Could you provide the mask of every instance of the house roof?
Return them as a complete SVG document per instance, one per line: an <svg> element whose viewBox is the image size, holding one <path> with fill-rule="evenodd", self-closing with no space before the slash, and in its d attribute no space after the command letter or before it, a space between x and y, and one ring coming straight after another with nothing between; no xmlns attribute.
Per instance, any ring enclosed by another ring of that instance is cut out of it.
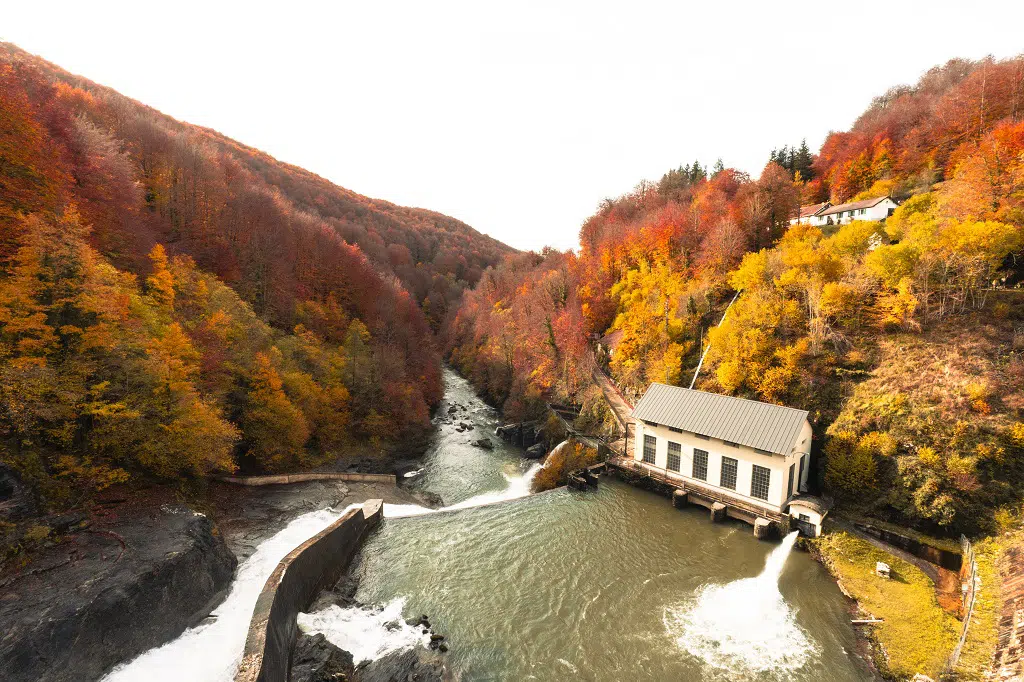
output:
<svg viewBox="0 0 1024 682"><path fill-rule="evenodd" d="M805 218L813 216L829 206L829 202L822 202L817 204L802 206L800 208L798 218Z"/></svg>
<svg viewBox="0 0 1024 682"><path fill-rule="evenodd" d="M889 198L887 195L880 197L842 204L834 206L822 211L821 215L829 215L851 210L869 208L874 206Z"/></svg>
<svg viewBox="0 0 1024 682"><path fill-rule="evenodd" d="M600 337L598 342L602 345L613 350L617 348L625 333L621 330L614 330Z"/></svg>
<svg viewBox="0 0 1024 682"><path fill-rule="evenodd" d="M809 508L823 515L827 513L831 508L831 503L827 500L823 498L803 493L801 493L790 499L789 505L801 505Z"/></svg>
<svg viewBox="0 0 1024 682"><path fill-rule="evenodd" d="M632 416L637 419L735 443L777 454L786 455L790 453L808 415L808 411L657 383L652 383L634 409Z"/></svg>

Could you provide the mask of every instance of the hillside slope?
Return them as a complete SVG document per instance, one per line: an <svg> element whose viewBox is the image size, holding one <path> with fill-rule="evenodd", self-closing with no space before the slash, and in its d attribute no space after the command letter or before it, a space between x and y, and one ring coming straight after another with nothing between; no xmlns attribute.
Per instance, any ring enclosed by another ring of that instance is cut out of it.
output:
<svg viewBox="0 0 1024 682"><path fill-rule="evenodd" d="M194 483L215 472L284 470L330 462L353 449L379 454L415 450L430 430L430 410L441 398L440 359L432 330L485 268L513 250L452 218L361 196L209 130L182 123L6 44L0 44L0 491L0 528L9 550L44 539L25 536L25 524L38 515L87 505L98 490L128 482Z"/></svg>
<svg viewBox="0 0 1024 682"><path fill-rule="evenodd" d="M507 259L466 295L448 330L447 352L475 383L518 418L540 415L545 399L581 402L586 415L601 419L600 399L587 379L591 362L603 363L624 392L637 397L653 381L689 386L703 350L710 348L696 387L809 409L815 429L816 483L849 507L938 534L986 533L1021 516L1024 413L1019 397L1024 300L1017 292L1024 268L1024 57L1006 60L952 61L925 74L917 85L895 88L873 102L851 131L832 133L816 158L803 148L776 150L758 179L719 164L712 171L694 163L668 171L658 183L644 181L622 197L606 200L580 230L580 253L552 253ZM901 206L885 221L789 225L802 202L885 196L891 192L901 199ZM739 297L719 327L725 307L738 291Z"/></svg>
<svg viewBox="0 0 1024 682"><path fill-rule="evenodd" d="M419 304L428 299L427 315L439 321L464 287L474 285L482 270L514 250L455 219L425 209L401 207L382 200L367 198L206 128L179 122L112 90L65 71L10 44L0 42L0 61L5 87L23 91L55 145L51 161L75 187L73 192L86 220L96 224L94 240L101 252L118 264L138 267L156 240L165 244L171 253L189 253L200 265L234 286L267 268L272 279L286 279L279 269L302 269L302 263L251 263L263 260L263 254L238 243L251 235L266 242L255 223L264 223L278 232L311 234L326 229L359 247L381 273L397 276ZM283 255L293 259L297 236L277 234L261 248L285 246L285 253L275 252L273 262ZM287 318L289 306L280 300L255 300L259 312ZM97 219L116 216L120 225ZM276 280L268 288L281 288Z"/></svg>

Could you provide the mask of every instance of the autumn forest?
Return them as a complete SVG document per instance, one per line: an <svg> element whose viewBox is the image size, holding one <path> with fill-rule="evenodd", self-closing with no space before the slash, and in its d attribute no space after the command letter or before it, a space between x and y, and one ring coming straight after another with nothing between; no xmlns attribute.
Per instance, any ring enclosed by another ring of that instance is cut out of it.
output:
<svg viewBox="0 0 1024 682"><path fill-rule="evenodd" d="M1019 519L1024 469L1024 301L1019 288L1024 269L1024 59L953 61L929 71L915 85L895 87L874 100L849 131L830 134L816 155L800 142L774 149L758 179L722 164L687 163L604 204L581 226L579 251L510 255L467 293L445 334L452 361L512 417L536 416L545 398L578 403L593 424L611 424L601 396L591 380L592 362L603 364L624 393L636 399L652 381L689 386L702 355L707 355L694 387L809 409L815 432L817 483L826 494L867 514L945 535L986 532ZM789 225L801 206L887 197L901 204L884 223L854 221L841 225Z"/></svg>
<svg viewBox="0 0 1024 682"><path fill-rule="evenodd" d="M431 411L441 396L440 355L433 335L466 288L512 250L449 217L364 198L207 130L184 124L5 44L0 49L0 438L0 458L35 490L41 512L78 506L109 485L136 480L176 481L235 471L274 472L327 463L354 444L366 444L375 452L413 450L429 432Z"/></svg>
<svg viewBox="0 0 1024 682"><path fill-rule="evenodd" d="M449 362L510 419L541 418L548 400L575 403L595 427L611 429L611 419L590 376L596 362L634 399L653 381L688 386L707 351L695 387L810 409L816 434L817 484L834 497L880 517L944 534L987 532L1020 516L1024 467L1024 300L1019 292L1024 244L1024 59L954 60L876 98L849 131L831 133L816 154L803 141L780 141L757 178L719 163L689 162L604 203L581 226L577 251L518 252L452 218L361 196L205 128L192 127L3 43L0 56L0 460L33 488L40 513L78 507L111 485L202 480L213 473L290 471L325 465L357 447L384 456L414 451L430 431L432 410L441 398L441 362ZM789 223L804 205L885 197L900 205L884 223L858 221L825 227Z"/></svg>

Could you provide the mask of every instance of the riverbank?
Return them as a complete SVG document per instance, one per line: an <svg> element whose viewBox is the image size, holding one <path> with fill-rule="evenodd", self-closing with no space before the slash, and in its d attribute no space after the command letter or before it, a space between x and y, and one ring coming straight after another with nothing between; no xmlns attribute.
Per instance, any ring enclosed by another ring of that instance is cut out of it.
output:
<svg viewBox="0 0 1024 682"><path fill-rule="evenodd" d="M960 621L939 605L933 580L915 564L842 530L832 529L810 544L843 590L857 604L859 620L871 621L860 626L860 634L870 642L874 663L883 676L889 679L909 679L919 673L938 679L959 636ZM890 565L891 574L888 580L875 574L878 561Z"/></svg>
<svg viewBox="0 0 1024 682"><path fill-rule="evenodd" d="M201 493L184 498L168 487L109 491L90 515L74 515L68 527L54 529L54 538L42 544L19 571L4 576L0 586L0 668L12 682L39 680L53 682L97 680L118 664L177 637L188 628L201 624L223 601L236 576L236 568L256 553L258 546L299 516L328 508L338 509L378 497L394 504L422 504L422 498L394 486L370 483L344 483L331 481L256 488L213 482Z"/></svg>

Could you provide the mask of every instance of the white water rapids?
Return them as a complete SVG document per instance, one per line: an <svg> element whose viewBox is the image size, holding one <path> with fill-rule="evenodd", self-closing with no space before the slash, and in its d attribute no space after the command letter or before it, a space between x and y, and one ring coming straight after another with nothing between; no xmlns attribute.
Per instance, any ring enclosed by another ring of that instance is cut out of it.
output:
<svg viewBox="0 0 1024 682"><path fill-rule="evenodd" d="M254 553L239 566L227 597L212 613L210 617L165 645L149 650L131 661L116 668L104 678L104 682L132 682L227 681L232 680L240 662L255 603L267 580L280 561L294 548L332 523L349 510L361 505L352 505L343 511L322 509L299 516L277 533L260 544Z"/></svg>
<svg viewBox="0 0 1024 682"><path fill-rule="evenodd" d="M534 464L521 476L512 476L502 473L507 482L507 487L503 490L485 492L462 501L439 509L433 509L416 505L384 504L384 517L389 518L400 518L446 511L451 511L475 507L521 498L530 494L533 479L543 466L539 464Z"/></svg>
<svg viewBox="0 0 1024 682"><path fill-rule="evenodd" d="M780 593L778 583L784 566L799 534L792 532L768 556L763 571L756 577L737 580L723 585L704 585L691 602L666 608L663 619L667 630L681 649L709 665L738 677L754 673L792 671L803 667L816 649L812 641L796 622L795 615Z"/></svg>
<svg viewBox="0 0 1024 682"><path fill-rule="evenodd" d="M102 682L231 682L239 665L255 603L267 580L280 561L293 549L331 524L349 510L361 505L352 505L341 511L323 509L299 516L280 531L260 544L254 553L239 566L228 596L203 623L187 630L175 640L146 652L131 661L115 668ZM383 629L383 624L394 619L390 615L395 608L400 617L402 603L388 605L384 612L351 613L349 624L357 633L355 637L344 642L355 647L351 652L357 660L365 654L372 659L393 650L416 644L410 637L418 631L402 623L402 630L397 633ZM504 475L509 485L505 490L487 492L439 510L413 505L384 504L384 517L397 518L472 507L523 497L530 493L530 485L540 466L535 464L521 477ZM361 630L388 632L389 638L384 651L376 651L372 642L360 646L365 637L358 634ZM369 627L378 622L379 627Z"/></svg>
<svg viewBox="0 0 1024 682"><path fill-rule="evenodd" d="M406 597L396 597L386 604L383 609L357 606L344 608L335 605L314 613L299 613L297 623L301 631L309 634L322 633L331 643L351 653L356 663L380 658L390 653L429 643L429 634L424 634L421 628L407 624L402 618ZM438 509L429 509L421 506L384 504L384 513L386 518L401 518L477 507L524 497L530 494L532 481L543 466L535 463L520 477L503 474L508 483L506 490L486 492L455 504Z"/></svg>

